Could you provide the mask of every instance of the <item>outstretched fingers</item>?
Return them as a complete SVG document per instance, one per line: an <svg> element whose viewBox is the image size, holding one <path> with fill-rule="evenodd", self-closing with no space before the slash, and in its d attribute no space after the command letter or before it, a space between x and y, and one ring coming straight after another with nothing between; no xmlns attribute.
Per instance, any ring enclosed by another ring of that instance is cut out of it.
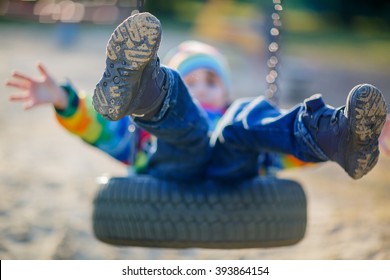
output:
<svg viewBox="0 0 390 280"><path fill-rule="evenodd" d="M30 77L19 72L15 71L14 73L13 71L12 77L18 79L19 79L26 82L32 83L33 81L34 80Z"/></svg>
<svg viewBox="0 0 390 280"><path fill-rule="evenodd" d="M29 91L25 91L22 93L9 95L9 101L14 102L18 102L23 104L23 108L26 110L31 108L34 107L36 101L34 101L34 100L28 92Z"/></svg>
<svg viewBox="0 0 390 280"><path fill-rule="evenodd" d="M29 95L13 95L9 97L9 100L12 101L25 101L31 98L30 97Z"/></svg>
<svg viewBox="0 0 390 280"><path fill-rule="evenodd" d="M29 77L19 72L14 72L9 80L7 80L5 84L6 86L15 88L20 90L22 91L17 93L13 93L9 96L9 100L13 102L27 102L31 99L31 95L29 93L33 84L33 80Z"/></svg>
<svg viewBox="0 0 390 280"><path fill-rule="evenodd" d="M19 80L7 80L5 84L7 86L17 88L23 90L28 90L30 88L31 84L28 82L23 81Z"/></svg>
<svg viewBox="0 0 390 280"><path fill-rule="evenodd" d="M34 80L30 77L19 72L13 72L11 78L6 81L5 85L11 87L18 88L16 89L26 90L30 89L34 82Z"/></svg>
<svg viewBox="0 0 390 280"><path fill-rule="evenodd" d="M18 102L23 104L23 108L26 110L30 109L38 105L38 101L30 95L28 94L17 94L19 95L14 94L16 95L11 95L9 98L10 101L14 102Z"/></svg>
<svg viewBox="0 0 390 280"><path fill-rule="evenodd" d="M47 71L43 64L39 62L37 65L38 70L44 78L50 78L50 76Z"/></svg>

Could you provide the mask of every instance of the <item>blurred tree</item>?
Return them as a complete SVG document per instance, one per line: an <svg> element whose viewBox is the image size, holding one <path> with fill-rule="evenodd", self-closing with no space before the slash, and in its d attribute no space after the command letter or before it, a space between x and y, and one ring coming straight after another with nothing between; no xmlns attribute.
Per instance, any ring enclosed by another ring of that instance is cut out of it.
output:
<svg viewBox="0 0 390 280"><path fill-rule="evenodd" d="M161 17L178 18L178 13L180 12L178 8L179 6L181 7L185 6L192 7L194 2L199 3L203 3L207 1L208 0L166 0L162 1L152 0L146 0L145 3L145 10L157 15Z"/></svg>
<svg viewBox="0 0 390 280"><path fill-rule="evenodd" d="M194 19L194 31L196 35L211 40L216 40L241 47L247 53L255 54L262 50L263 45L262 30L260 30L263 19L257 10L257 6L249 1L245 3L232 0L208 0L200 9L197 16ZM270 29L266 30L268 34Z"/></svg>
<svg viewBox="0 0 390 280"><path fill-rule="evenodd" d="M347 27L353 27L354 19L358 16L362 16L372 18L376 18L381 19L388 24L390 24L390 2L387 0L341 0L343 1L335 0L319 0L315 1L305 0L305 4L316 11L321 13L326 16L330 15L335 17L338 21L340 23Z"/></svg>
<svg viewBox="0 0 390 280"><path fill-rule="evenodd" d="M146 1L145 6L145 10L150 12L153 14L165 16L174 16L175 12L174 9L174 5L177 0L167 0L163 1Z"/></svg>

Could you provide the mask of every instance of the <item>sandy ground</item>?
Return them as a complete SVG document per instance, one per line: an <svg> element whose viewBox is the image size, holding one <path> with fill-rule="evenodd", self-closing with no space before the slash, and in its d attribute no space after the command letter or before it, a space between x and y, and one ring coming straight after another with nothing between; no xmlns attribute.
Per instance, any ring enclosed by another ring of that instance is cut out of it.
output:
<svg viewBox="0 0 390 280"><path fill-rule="evenodd" d="M390 174L388 170L390 159L382 156L376 169L361 180L353 181L339 167L332 163L283 173L282 177L297 179L301 183L307 194L309 216L307 234L298 245L272 249L219 250L191 249L181 250L161 249L150 249L131 247L120 248L101 243L94 238L91 227L92 199L97 189L96 178L102 174L125 175L126 171L123 166L72 136L56 124L51 107L44 107L25 112L16 104L10 104L7 99L9 90L0 84L0 259L390 259ZM34 67L37 60L43 61L59 81L68 76L78 88L91 92L104 67L104 48L111 31L108 27L91 26L80 28L76 44L66 49L58 45L58 29L53 26L42 27L21 25L0 25L0 81L4 82L14 68L30 74L36 73ZM311 81L307 88L323 92L330 104L341 105L349 89L358 82L370 82L376 84L389 96L390 84L384 71L346 70L342 67L324 68L312 61L310 65L303 58L285 58L285 88L291 88L291 80L300 78L295 74L310 75ZM241 95L255 95L265 86L254 83L265 70L257 68L260 63L243 59L237 54L231 59L236 66L234 80ZM189 38L189 34L172 33L168 31L164 36L161 54L181 40Z"/></svg>

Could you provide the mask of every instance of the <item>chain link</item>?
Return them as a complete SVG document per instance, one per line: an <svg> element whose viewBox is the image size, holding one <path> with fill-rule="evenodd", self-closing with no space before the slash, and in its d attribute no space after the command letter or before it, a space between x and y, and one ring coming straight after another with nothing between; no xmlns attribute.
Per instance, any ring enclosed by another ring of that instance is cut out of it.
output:
<svg viewBox="0 0 390 280"><path fill-rule="evenodd" d="M271 43L268 46L269 57L267 63L268 69L268 73L266 77L267 87L265 94L266 98L270 101L275 105L279 105L279 88L278 81L279 73L278 71L279 59L280 39L281 29L282 26L280 12L283 10L281 0L273 0L273 9L270 18L272 21L270 32Z"/></svg>

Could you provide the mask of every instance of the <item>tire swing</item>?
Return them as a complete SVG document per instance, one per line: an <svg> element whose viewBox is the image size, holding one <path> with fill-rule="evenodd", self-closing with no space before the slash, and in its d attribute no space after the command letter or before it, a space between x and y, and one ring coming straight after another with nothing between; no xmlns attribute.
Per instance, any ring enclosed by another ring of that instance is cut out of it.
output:
<svg viewBox="0 0 390 280"><path fill-rule="evenodd" d="M100 177L100 188L94 199L93 220L93 228L96 238L103 242L114 245L168 248L218 248L222 249L261 248L292 245L298 242L304 237L307 219L307 203L305 194L302 188L297 182L270 176L252 178L234 185L224 185L214 181L190 182L182 183L162 180L146 175L139 175L128 177ZM271 54L268 63L271 76L276 72L278 44L280 21L279 12L282 8L279 0L273 0L275 12L272 13L273 25L271 32L272 40L269 50ZM275 78L269 82L266 94L269 99L275 101L277 88Z"/></svg>

